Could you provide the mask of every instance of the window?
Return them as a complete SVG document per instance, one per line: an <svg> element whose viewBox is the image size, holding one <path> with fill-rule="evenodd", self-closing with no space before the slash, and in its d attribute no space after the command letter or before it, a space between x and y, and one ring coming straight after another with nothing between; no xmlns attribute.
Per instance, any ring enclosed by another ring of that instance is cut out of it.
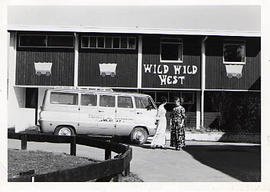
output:
<svg viewBox="0 0 270 192"><path fill-rule="evenodd" d="M97 43L98 41L97 46L99 48L104 48L104 42L105 44L104 37L97 37Z"/></svg>
<svg viewBox="0 0 270 192"><path fill-rule="evenodd" d="M89 47L89 44L88 37L82 37L81 42L81 47L85 48Z"/></svg>
<svg viewBox="0 0 270 192"><path fill-rule="evenodd" d="M194 92L172 91L156 91L152 92L148 91L142 91L143 94L151 95L156 104L160 104L161 102L161 97L163 97L167 98L167 102L173 104L174 102L174 98L177 97L183 97L184 101L184 104L194 104L195 102L195 94Z"/></svg>
<svg viewBox="0 0 270 192"><path fill-rule="evenodd" d="M103 107L115 107L115 96L101 95L100 98L100 106Z"/></svg>
<svg viewBox="0 0 270 192"><path fill-rule="evenodd" d="M121 48L127 48L127 44L128 44L127 38L121 38Z"/></svg>
<svg viewBox="0 0 270 192"><path fill-rule="evenodd" d="M184 104L194 104L194 95L195 97L194 93L190 92L182 92L182 94L181 95L184 100Z"/></svg>
<svg viewBox="0 0 270 192"><path fill-rule="evenodd" d="M73 47L73 36L48 36L47 46L50 47Z"/></svg>
<svg viewBox="0 0 270 192"><path fill-rule="evenodd" d="M131 39L129 36L128 41L128 48L131 49L136 49L136 38L131 37Z"/></svg>
<svg viewBox="0 0 270 192"><path fill-rule="evenodd" d="M183 44L181 39L171 38L162 38L160 42L160 59L162 63L162 61L169 62L183 62Z"/></svg>
<svg viewBox="0 0 270 192"><path fill-rule="evenodd" d="M19 47L29 47L48 48L73 48L74 46L74 40L73 36L69 35L46 35L28 34L21 34L19 37Z"/></svg>
<svg viewBox="0 0 270 192"><path fill-rule="evenodd" d="M90 47L92 48L96 48L97 44L96 41L97 43L96 38L97 37L91 37L89 38L90 42Z"/></svg>
<svg viewBox="0 0 270 192"><path fill-rule="evenodd" d="M134 37L127 37L109 36L82 36L81 39L81 48L85 48L102 49L136 49L136 38Z"/></svg>
<svg viewBox="0 0 270 192"><path fill-rule="evenodd" d="M150 98L151 97L135 97L135 100L136 108L147 109L154 108L152 109L156 108L154 104Z"/></svg>
<svg viewBox="0 0 270 192"><path fill-rule="evenodd" d="M156 99L156 103L161 103L161 98L164 97L167 99L168 102L168 92L166 91L159 91L157 92L156 93L156 97L157 95Z"/></svg>
<svg viewBox="0 0 270 192"><path fill-rule="evenodd" d="M127 96L118 96L118 107L121 108L133 108L132 98Z"/></svg>
<svg viewBox="0 0 270 192"><path fill-rule="evenodd" d="M96 95L88 94L82 94L81 97L81 105L86 106L97 106L97 97Z"/></svg>
<svg viewBox="0 0 270 192"><path fill-rule="evenodd" d="M22 47L45 47L46 45L46 36L37 35L29 36L31 35L26 35L22 36L21 34L19 41L19 46Z"/></svg>
<svg viewBox="0 0 270 192"><path fill-rule="evenodd" d="M106 37L105 40L105 48L112 48L112 37Z"/></svg>
<svg viewBox="0 0 270 192"><path fill-rule="evenodd" d="M176 97L180 97L178 98L182 97L184 100L184 104L194 104L194 99L195 93L191 92L185 92L171 91L173 92L169 92L169 103L174 103L175 96Z"/></svg>
<svg viewBox="0 0 270 192"><path fill-rule="evenodd" d="M73 105L77 105L78 103L78 94L70 93L51 92L50 103L52 104L56 104Z"/></svg>
<svg viewBox="0 0 270 192"><path fill-rule="evenodd" d="M223 59L224 63L240 63L244 64L246 60L246 49L245 44L244 42L230 41L225 41L223 45Z"/></svg>
<svg viewBox="0 0 270 192"><path fill-rule="evenodd" d="M120 48L120 38L118 37L113 37L113 48Z"/></svg>
<svg viewBox="0 0 270 192"><path fill-rule="evenodd" d="M146 94L151 96L154 101L156 101L156 91L142 91L143 94Z"/></svg>

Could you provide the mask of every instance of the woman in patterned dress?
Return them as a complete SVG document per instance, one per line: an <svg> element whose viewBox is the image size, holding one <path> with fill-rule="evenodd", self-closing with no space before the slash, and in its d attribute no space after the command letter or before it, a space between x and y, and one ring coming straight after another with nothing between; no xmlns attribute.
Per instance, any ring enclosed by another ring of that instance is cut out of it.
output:
<svg viewBox="0 0 270 192"><path fill-rule="evenodd" d="M165 148L165 143L166 139L165 136L167 124L166 113L166 109L164 108L165 104L166 106L167 100L165 97L161 97L161 102L162 102L160 106L158 107L157 118L158 121L157 130L155 134L151 143L151 147L154 148Z"/></svg>
<svg viewBox="0 0 270 192"><path fill-rule="evenodd" d="M171 145L173 148L174 146L176 150L181 150L179 149L185 146L185 138L184 121L186 117L184 108L182 105L184 101L183 98L176 97L174 101L175 101L175 103L176 107L174 107L171 115Z"/></svg>

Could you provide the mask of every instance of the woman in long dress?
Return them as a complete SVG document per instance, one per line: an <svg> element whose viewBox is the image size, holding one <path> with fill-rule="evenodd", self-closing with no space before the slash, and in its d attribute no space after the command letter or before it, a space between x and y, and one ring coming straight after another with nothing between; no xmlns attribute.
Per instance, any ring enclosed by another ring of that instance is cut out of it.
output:
<svg viewBox="0 0 270 192"><path fill-rule="evenodd" d="M165 135L167 124L166 113L166 109L163 107L166 105L167 101L168 100L164 97L161 98L162 102L161 104L158 108L157 117L158 122L156 134L155 134L151 143L151 147L154 148L165 148L166 136L165 138L166 133Z"/></svg>
<svg viewBox="0 0 270 192"><path fill-rule="evenodd" d="M184 101L183 98L176 97L175 100L175 105L177 106L173 108L173 111L171 115L171 125L172 123L171 131L171 145L173 148L174 146L176 150L180 150L181 148L185 146L185 138L184 121L186 117L184 108L182 105Z"/></svg>

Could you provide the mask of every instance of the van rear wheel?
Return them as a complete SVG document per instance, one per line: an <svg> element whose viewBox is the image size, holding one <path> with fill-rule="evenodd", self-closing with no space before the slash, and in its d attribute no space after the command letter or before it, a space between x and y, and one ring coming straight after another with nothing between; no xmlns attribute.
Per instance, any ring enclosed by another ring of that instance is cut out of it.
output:
<svg viewBox="0 0 270 192"><path fill-rule="evenodd" d="M54 135L65 136L74 136L75 134L74 130L70 127L66 126L60 126L56 128L54 134Z"/></svg>
<svg viewBox="0 0 270 192"><path fill-rule="evenodd" d="M148 135L147 131L143 128L137 128L133 129L133 130L130 135L130 139L132 143L135 143L141 145L145 143L147 141Z"/></svg>

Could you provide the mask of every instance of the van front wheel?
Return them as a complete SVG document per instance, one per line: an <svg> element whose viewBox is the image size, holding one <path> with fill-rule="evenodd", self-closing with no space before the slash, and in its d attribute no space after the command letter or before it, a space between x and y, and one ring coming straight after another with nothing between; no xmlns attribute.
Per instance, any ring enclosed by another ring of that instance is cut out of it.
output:
<svg viewBox="0 0 270 192"><path fill-rule="evenodd" d="M130 135L130 138L131 142L141 145L145 143L147 141L148 135L147 131L143 128L137 128L133 129L133 130Z"/></svg>
<svg viewBox="0 0 270 192"><path fill-rule="evenodd" d="M74 136L75 134L74 130L70 127L66 126L60 126L56 128L54 134L54 135L65 136Z"/></svg>

